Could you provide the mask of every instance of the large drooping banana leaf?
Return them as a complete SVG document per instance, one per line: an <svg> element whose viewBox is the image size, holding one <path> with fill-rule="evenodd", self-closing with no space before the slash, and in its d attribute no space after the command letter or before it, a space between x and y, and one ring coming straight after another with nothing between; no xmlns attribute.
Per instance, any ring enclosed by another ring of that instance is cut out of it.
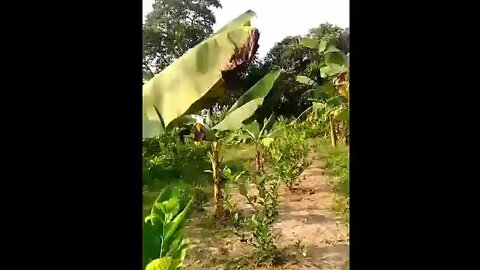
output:
<svg viewBox="0 0 480 270"><path fill-rule="evenodd" d="M173 126L178 118L201 109L225 94L225 82L222 75L226 71L234 69L238 63L238 58L243 58L243 63L249 62L257 46L258 30L250 26L250 21L256 14L252 11L247 11L221 29L216 33L188 51L157 75L143 85L143 114L148 123L143 125L144 129L143 136L148 137L157 135L165 129ZM155 125L162 125L156 128Z"/></svg>

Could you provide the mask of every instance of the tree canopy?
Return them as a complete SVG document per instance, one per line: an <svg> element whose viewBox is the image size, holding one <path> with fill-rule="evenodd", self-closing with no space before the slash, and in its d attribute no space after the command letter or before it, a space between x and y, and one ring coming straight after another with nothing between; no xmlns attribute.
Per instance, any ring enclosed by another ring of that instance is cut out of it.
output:
<svg viewBox="0 0 480 270"><path fill-rule="evenodd" d="M221 8L220 0L155 0L152 12L149 13L143 27L143 63L144 77L149 78L153 75L158 73L176 59L182 55L189 49L193 47L213 33L213 26L215 23L215 17L212 11L213 8Z"/></svg>

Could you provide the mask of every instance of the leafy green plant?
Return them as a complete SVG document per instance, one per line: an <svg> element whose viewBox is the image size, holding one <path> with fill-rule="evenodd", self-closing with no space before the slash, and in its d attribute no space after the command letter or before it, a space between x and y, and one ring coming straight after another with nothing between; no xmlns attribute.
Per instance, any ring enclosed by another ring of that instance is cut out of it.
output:
<svg viewBox="0 0 480 270"><path fill-rule="evenodd" d="M275 261L279 254L278 248L275 243L279 236L279 234L275 233L272 228L271 221L265 216L258 216L255 214L248 218L245 219L245 224L247 228L251 233L253 237L247 242L252 245L255 249L255 261L257 265L265 264L270 265Z"/></svg>
<svg viewBox="0 0 480 270"><path fill-rule="evenodd" d="M145 218L143 229L143 261L144 267L148 270L172 270L180 268L186 256L188 245L185 236L185 226L188 212L193 201L192 198L182 209L180 203L178 190L171 186L164 188L156 200L149 215Z"/></svg>
<svg viewBox="0 0 480 270"><path fill-rule="evenodd" d="M245 132L243 133L234 133L230 136L230 140L234 140L238 142L249 140L253 142L255 146L256 153L255 158L255 167L257 172L264 172L264 155L267 150L271 144L274 140L276 136L281 133L281 129L272 130L276 117L273 113L269 118L264 121L262 128L256 120L242 127Z"/></svg>
<svg viewBox="0 0 480 270"><path fill-rule="evenodd" d="M188 123L193 124L195 133L195 140L198 142L207 141L211 147L211 151L208 154L212 167L211 171L214 184L214 215L217 221L223 223L225 216L224 205L223 201L224 197L222 192L223 186L221 167L222 159L221 152L225 139L224 135L226 131L234 131L239 129L245 125L251 118L257 110L263 103L265 97L271 89L275 81L279 76L281 71L278 69L274 69L253 86L233 104L222 121L214 126L209 113L206 115L206 119L200 116L190 115L183 118L184 123Z"/></svg>
<svg viewBox="0 0 480 270"><path fill-rule="evenodd" d="M244 173L237 176L235 180L240 194L244 196L249 204L253 207L254 213L251 217L247 217L242 221L251 236L245 241L255 248L255 260L257 264L270 264L275 260L279 252L275 243L279 235L274 232L272 227L272 223L278 213L279 193L280 183L269 174L260 175L257 173L252 174ZM248 189L250 182L253 182L258 193L257 195L248 195Z"/></svg>
<svg viewBox="0 0 480 270"><path fill-rule="evenodd" d="M332 146L336 146L339 133L342 133L346 143L349 142L348 124L349 120L349 107L348 103L349 89L349 82L348 78L349 68L349 64L348 57L341 51L334 46L327 44L327 40L321 40L306 38L302 38L298 41L306 47L317 50L319 54L323 54L325 61L324 66L320 69L321 77L328 80L321 85L316 81L310 78L301 75L296 78L297 82L314 87L305 93L314 101L312 106L308 108L298 117L300 119L307 115L307 121L312 122L316 122L319 118L324 123L328 123L331 141Z"/></svg>
<svg viewBox="0 0 480 270"><path fill-rule="evenodd" d="M293 128L288 128L283 136L278 138L273 142L269 152L269 161L272 171L275 175L277 177L283 181L290 190L297 184L297 178L303 170L308 164L307 155L309 150L308 145L303 134L301 134Z"/></svg>

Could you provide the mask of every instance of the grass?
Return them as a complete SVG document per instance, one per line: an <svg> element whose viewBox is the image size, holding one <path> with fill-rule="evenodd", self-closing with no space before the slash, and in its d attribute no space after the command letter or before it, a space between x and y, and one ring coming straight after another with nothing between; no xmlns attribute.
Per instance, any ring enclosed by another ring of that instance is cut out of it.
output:
<svg viewBox="0 0 480 270"><path fill-rule="evenodd" d="M209 158L207 156L205 160L198 160L189 164L180 164L173 168L162 168L161 165L155 166L150 172L153 180L151 183L144 185L143 200L143 206L144 214L149 213L154 201L163 188L168 185L174 185L180 188L185 194L184 201L190 196L197 196L209 198L213 196L212 177L210 173L204 173L205 170L211 169L210 163L205 161ZM223 165L229 166L234 174L242 171L251 169L253 163L252 159L255 155L255 149L254 145L248 144L241 144L234 147L228 147L222 151L223 159Z"/></svg>
<svg viewBox="0 0 480 270"><path fill-rule="evenodd" d="M337 147L332 147L329 140L320 138L311 141L312 145L317 149L323 159L326 163L326 174L331 176L333 185L335 190L338 194L333 210L337 212L348 225L349 221L349 190L350 186L349 175L349 148L342 144L337 145Z"/></svg>

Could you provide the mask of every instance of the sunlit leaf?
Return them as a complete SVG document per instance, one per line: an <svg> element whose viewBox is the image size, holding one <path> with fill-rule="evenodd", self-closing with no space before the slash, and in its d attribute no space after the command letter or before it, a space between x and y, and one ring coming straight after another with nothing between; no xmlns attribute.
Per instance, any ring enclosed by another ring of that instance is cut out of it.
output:
<svg viewBox="0 0 480 270"><path fill-rule="evenodd" d="M170 257L161 257L163 258L156 259L151 262L147 265L145 270L169 270L170 266L172 262L172 258Z"/></svg>
<svg viewBox="0 0 480 270"><path fill-rule="evenodd" d="M327 45L327 41L322 39L319 44L318 49L319 54L323 52L326 49Z"/></svg>
<svg viewBox="0 0 480 270"><path fill-rule="evenodd" d="M299 76L296 76L296 81L303 84L312 86L313 85L316 83L314 80L306 76L301 75L297 75Z"/></svg>
<svg viewBox="0 0 480 270"><path fill-rule="evenodd" d="M320 42L318 39L306 38L300 38L299 41L300 44L306 47L313 49L318 49Z"/></svg>
<svg viewBox="0 0 480 270"><path fill-rule="evenodd" d="M320 68L321 76L323 78L346 72L348 71L348 68L335 64L333 64L328 66Z"/></svg>
<svg viewBox="0 0 480 270"><path fill-rule="evenodd" d="M151 122L143 125L143 137L149 137L164 131L150 124L162 123L166 129L170 128L175 124L174 120L181 116L203 108L210 105L225 94L225 72L235 68L237 64L235 56L242 51L237 49L252 46L251 40L259 37L257 29L247 25L249 20L255 15L252 11L248 11L231 22L215 34L195 46L143 85L143 105L144 117ZM244 62L249 62L253 55L238 55L238 57L247 58ZM241 67L246 69L246 64ZM252 48L257 46L255 42Z"/></svg>
<svg viewBox="0 0 480 270"><path fill-rule="evenodd" d="M232 106L227 113L230 113L244 105L252 100L261 98L265 98L272 88L274 83L281 73L280 69L276 68L268 73L238 99Z"/></svg>
<svg viewBox="0 0 480 270"><path fill-rule="evenodd" d="M253 115L258 108L260 107L263 102L263 98L259 98L250 101L244 105L234 111L230 113L219 123L213 128L220 131L225 130L232 130L230 131L236 130L242 127L244 121Z"/></svg>

